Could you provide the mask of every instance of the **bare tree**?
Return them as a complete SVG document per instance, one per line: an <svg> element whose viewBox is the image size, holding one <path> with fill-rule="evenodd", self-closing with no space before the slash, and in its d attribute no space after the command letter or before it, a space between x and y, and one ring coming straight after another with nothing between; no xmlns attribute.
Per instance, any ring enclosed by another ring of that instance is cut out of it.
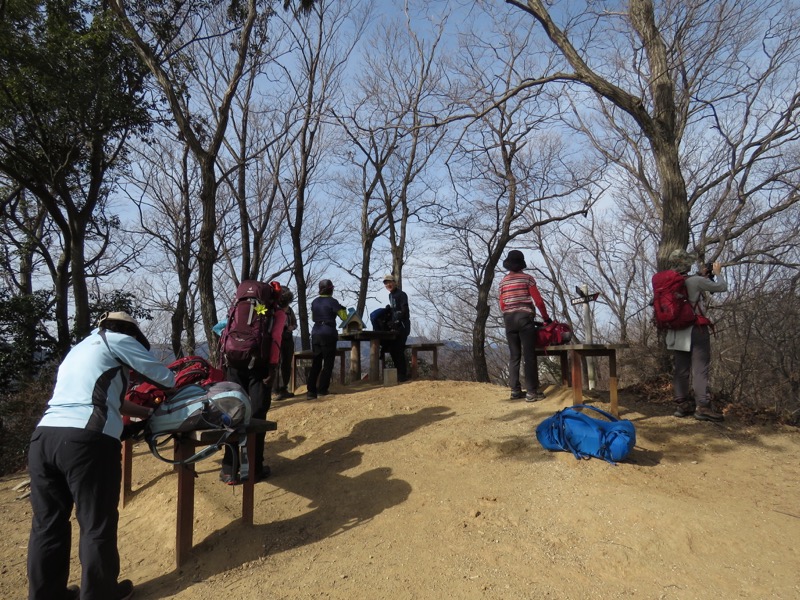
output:
<svg viewBox="0 0 800 600"><path fill-rule="evenodd" d="M165 97L177 128L199 166L201 179L199 197L202 210L198 256L198 286L206 340L214 339L211 330L217 321L214 287L214 271L217 255L215 240L217 225L217 160L227 132L234 96L243 78L250 53L259 51L262 41L257 35L266 33L265 22L271 14L269 3L254 0L230 6L225 2L189 2L171 5L169 10L162 10L162 4L130 4L124 0L111 0L111 6L138 53L153 74ZM235 57L233 67L216 81L214 89L195 94L195 76L213 68L214 61L232 50Z"/></svg>
<svg viewBox="0 0 800 600"><path fill-rule="evenodd" d="M390 248L389 267L401 283L408 245L408 224L429 209L435 194L426 182L424 177L447 132L446 127L434 128L422 126L441 111L442 84L446 78L438 55L447 18L435 24L429 38L416 32L407 12L404 23L393 21L385 24L376 31L364 55L364 66L359 73L357 90L351 100L352 107L347 115L336 115L348 142L343 146L345 163L351 167L348 176L342 180L342 197L359 198L360 218L354 221L360 243L355 260L343 266L359 281L357 312L363 316L372 276L372 255L377 241L385 236Z"/></svg>
<svg viewBox="0 0 800 600"><path fill-rule="evenodd" d="M568 144L557 132L557 109L535 88L513 91L518 73L534 67L527 49L529 39L524 32L521 36L511 27L499 27L502 31L488 44L479 43L479 37L461 47L463 56L461 96L455 98L465 112L480 115L458 140L449 165L453 177L455 197L449 205L440 209L437 226L449 249L443 297L463 304L469 298L471 321L472 352L477 381L490 381L485 351L495 273L507 246L549 223L584 215L596 199L591 184L596 174L588 163L580 164L567 156ZM448 300L438 305L441 310L448 310ZM506 98L501 103L493 101L498 97ZM462 328L468 322L462 315Z"/></svg>
<svg viewBox="0 0 800 600"><path fill-rule="evenodd" d="M153 136L149 143L137 148L139 169L130 173L128 192L139 213L138 235L145 236L150 242L148 249L136 259L147 273L155 306L170 314L170 336L172 351L176 357L196 353L195 328L200 318L194 310L197 281L197 240L200 221L199 208L193 200L199 192L200 176L187 145L177 140L172 132L163 129L161 135ZM138 195L132 192L133 187L138 190Z"/></svg>
<svg viewBox="0 0 800 600"><path fill-rule="evenodd" d="M324 252L325 245L331 242L336 212L335 207L328 206L323 209L328 222L317 220L315 228L308 220L309 214L313 209L313 194L319 186L317 171L325 155L329 150L325 118L331 105L338 100L341 93L341 78L353 49L363 30L366 15L361 13L353 3L320 0L306 13L296 14L294 20L286 23L293 46L292 60L285 63L284 78L291 87L292 96L300 101L296 106L297 116L292 119L298 123L296 141L292 148L284 182L280 191L285 211L293 253L294 276L297 286L298 318L303 348L310 347L307 290L313 254Z"/></svg>
<svg viewBox="0 0 800 600"><path fill-rule="evenodd" d="M589 90L574 117L583 131L592 132L598 149L636 180L652 206L648 211L657 215L658 268L664 268L670 251L690 244L711 259L719 255L727 241L763 220L776 217L798 201L795 172L798 168L779 159L784 149L797 140L796 116L800 105L794 74L798 64L797 6L774 0L751 3L745 11L733 0L666 1L657 5L651 0L632 0L619 6L609 3L571 4L558 14L560 26L541 0L506 0L507 4L526 12L540 25L571 71L554 68L542 76L524 76L518 83L518 89L559 81ZM586 107L594 105L607 127L600 132L588 122Z"/></svg>

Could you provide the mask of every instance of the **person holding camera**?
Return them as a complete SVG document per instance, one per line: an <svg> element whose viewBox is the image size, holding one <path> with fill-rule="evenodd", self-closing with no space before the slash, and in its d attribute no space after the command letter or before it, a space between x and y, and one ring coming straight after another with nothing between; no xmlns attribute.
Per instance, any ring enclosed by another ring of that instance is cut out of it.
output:
<svg viewBox="0 0 800 600"><path fill-rule="evenodd" d="M708 392L708 386L711 356L711 321L705 316L706 310L704 292L710 293L727 291L727 283L721 271L721 263L717 262L703 265L695 275L687 275L696 261L696 255L679 249L672 252L669 257L671 268L684 275L688 298L697 318L694 324L686 328L677 330L667 330L666 339L667 349L674 351L674 362L673 389L676 406L674 416L682 418L694 415L697 420L720 422L724 420L724 416L712 408ZM695 400L690 399L690 379Z"/></svg>
<svg viewBox="0 0 800 600"><path fill-rule="evenodd" d="M389 294L389 304L388 308L390 315L390 330L397 335L393 340L385 341L383 345L390 355L397 371L398 382L408 381L408 368L405 353L405 345L410 332L410 313L408 297L398 286L395 276L391 274L386 274L383 279L383 283Z"/></svg>

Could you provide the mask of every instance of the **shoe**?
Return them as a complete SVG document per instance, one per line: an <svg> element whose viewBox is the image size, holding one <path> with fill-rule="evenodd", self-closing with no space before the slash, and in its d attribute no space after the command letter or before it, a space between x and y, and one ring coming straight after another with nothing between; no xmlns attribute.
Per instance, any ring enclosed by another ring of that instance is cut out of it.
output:
<svg viewBox="0 0 800 600"><path fill-rule="evenodd" d="M267 479L271 474L271 468L267 465L263 465L261 471L256 476L254 483L258 483ZM244 477L240 479L243 482L248 480L248 477Z"/></svg>
<svg viewBox="0 0 800 600"><path fill-rule="evenodd" d="M129 600L133 597L134 593L134 586L131 580L126 579L117 583L117 593L116 600Z"/></svg>
<svg viewBox="0 0 800 600"><path fill-rule="evenodd" d="M534 392L530 392L526 394L526 402L534 402L545 399L545 394L538 390Z"/></svg>
<svg viewBox="0 0 800 600"><path fill-rule="evenodd" d="M219 476L220 481L227 485L233 486L239 484L239 478L229 473L221 472Z"/></svg>
<svg viewBox="0 0 800 600"><path fill-rule="evenodd" d="M679 418L683 418L691 416L695 414L696 408L693 403L680 403L676 405L676 409L672 416Z"/></svg>
<svg viewBox="0 0 800 600"><path fill-rule="evenodd" d="M275 400L279 400L278 401L294 397L295 395L294 393L290 392L287 390L279 390L278 394L276 395Z"/></svg>
<svg viewBox="0 0 800 600"><path fill-rule="evenodd" d="M513 400L525 398L525 392L521 391L512 391L509 398Z"/></svg>
<svg viewBox="0 0 800 600"><path fill-rule="evenodd" d="M77 585L71 585L66 588L66 597L65 595L66 600L80 600L80 587Z"/></svg>
<svg viewBox="0 0 800 600"><path fill-rule="evenodd" d="M308 392L306 395L306 399L310 400L317 399L318 397L316 393Z"/></svg>
<svg viewBox="0 0 800 600"><path fill-rule="evenodd" d="M720 422L724 421L724 416L720 413L715 412L709 407L698 407L695 412L695 419L697 420L715 422Z"/></svg>

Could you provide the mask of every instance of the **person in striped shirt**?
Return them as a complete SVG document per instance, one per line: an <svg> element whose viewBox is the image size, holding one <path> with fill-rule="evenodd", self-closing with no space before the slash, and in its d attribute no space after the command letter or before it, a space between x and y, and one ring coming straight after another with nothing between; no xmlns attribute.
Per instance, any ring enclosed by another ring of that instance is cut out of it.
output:
<svg viewBox="0 0 800 600"><path fill-rule="evenodd" d="M539 381L538 366L535 351L536 330L535 317L537 308L546 325L551 321L540 293L532 276L523 272L527 266L522 252L512 249L503 263L503 268L510 272L500 281L499 292L499 302L503 317L510 352L509 365L509 385L511 389L511 399L525 398L527 402L534 402L545 397L539 389ZM522 391L520 380L520 362L524 357L524 375L527 392Z"/></svg>

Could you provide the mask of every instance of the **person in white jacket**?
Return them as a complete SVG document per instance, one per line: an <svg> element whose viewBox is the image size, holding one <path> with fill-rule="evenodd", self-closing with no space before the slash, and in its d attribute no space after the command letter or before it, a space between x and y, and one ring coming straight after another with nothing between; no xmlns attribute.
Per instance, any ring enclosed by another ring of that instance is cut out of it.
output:
<svg viewBox="0 0 800 600"><path fill-rule="evenodd" d="M31 489L32 523L27 560L30 600L76 599L89 600L125 600L133 595L133 583L129 580L118 581L120 563L117 544L118 506L121 483L121 436L123 429L122 415L147 419L153 410L124 400L131 370L162 389L175 386L174 374L149 352L150 345L134 319L125 312L111 312L101 316L96 329L69 352L59 367L55 387L46 409L31 438L28 460ZM71 536L70 517L74 505L80 532L79 553L82 569L81 586L67 586L69 576Z"/></svg>
<svg viewBox="0 0 800 600"><path fill-rule="evenodd" d="M674 351L674 364L673 389L676 406L674 417L686 417L694 415L695 419L716 422L724 421L724 415L713 410L708 393L708 386L711 356L710 329L710 321L705 317L706 311L704 292L727 292L727 282L721 272L721 263L717 262L713 263L710 274L704 272L687 275L696 261L696 256L683 250L675 250L668 257L672 268L685 276L688 299L698 317L698 322L684 329L667 331L666 338L667 349ZM690 399L690 375L694 399Z"/></svg>

